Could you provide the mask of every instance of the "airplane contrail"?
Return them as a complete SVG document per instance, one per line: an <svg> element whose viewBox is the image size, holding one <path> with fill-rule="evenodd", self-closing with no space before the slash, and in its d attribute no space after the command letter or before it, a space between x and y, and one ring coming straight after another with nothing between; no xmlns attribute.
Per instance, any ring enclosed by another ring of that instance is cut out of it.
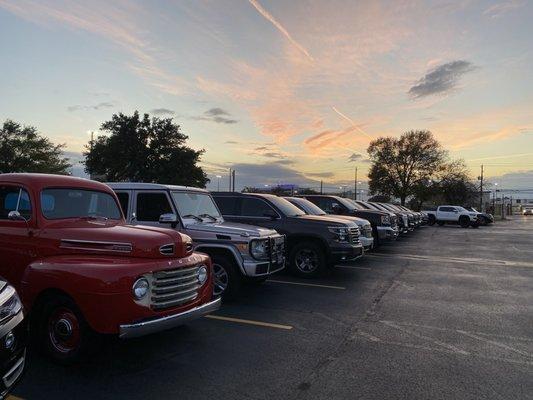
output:
<svg viewBox="0 0 533 400"><path fill-rule="evenodd" d="M352 124L358 131L366 136L371 139L373 138L363 130L350 118L338 110L336 107L332 106L333 111L337 113L340 116Z"/></svg>
<svg viewBox="0 0 533 400"><path fill-rule="evenodd" d="M249 0L250 4L265 18L273 24L292 44L310 60L314 61L313 57L310 54L305 48L294 39L292 37L288 31L266 10L261 6L257 0Z"/></svg>

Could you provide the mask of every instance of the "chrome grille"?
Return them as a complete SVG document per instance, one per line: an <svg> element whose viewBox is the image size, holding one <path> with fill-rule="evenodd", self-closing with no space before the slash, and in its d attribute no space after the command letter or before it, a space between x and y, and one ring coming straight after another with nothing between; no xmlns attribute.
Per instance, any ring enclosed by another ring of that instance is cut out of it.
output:
<svg viewBox="0 0 533 400"><path fill-rule="evenodd" d="M174 255L175 249L175 248L174 244L166 244L168 245L164 245L159 248L160 253L164 255L168 255L169 256Z"/></svg>
<svg viewBox="0 0 533 400"><path fill-rule="evenodd" d="M393 215L395 216L391 216L391 226L393 227L397 226L398 222L398 220L397 216Z"/></svg>
<svg viewBox="0 0 533 400"><path fill-rule="evenodd" d="M271 262L276 263L281 263L284 258L285 254L285 236L278 236L276 237L270 238L268 245L269 247L268 249L271 261Z"/></svg>
<svg viewBox="0 0 533 400"><path fill-rule="evenodd" d="M152 294L151 300L152 304L152 309L159 310L177 306L190 302L197 298L199 290L201 286L198 280L198 274L199 266L196 266L188 268L155 272L153 275L154 278L151 292Z"/></svg>
<svg viewBox="0 0 533 400"><path fill-rule="evenodd" d="M354 244L358 244L360 243L359 234L360 236L359 228L355 227L349 229L349 239L350 243Z"/></svg>

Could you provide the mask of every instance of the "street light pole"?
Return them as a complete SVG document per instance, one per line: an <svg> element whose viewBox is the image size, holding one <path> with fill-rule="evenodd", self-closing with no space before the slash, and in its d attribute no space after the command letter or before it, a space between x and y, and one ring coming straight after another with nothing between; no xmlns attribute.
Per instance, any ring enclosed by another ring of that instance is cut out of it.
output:
<svg viewBox="0 0 533 400"><path fill-rule="evenodd" d="M357 200L357 181L358 175L357 177L358 172L358 168L356 167L355 166L354 183L354 200Z"/></svg>
<svg viewBox="0 0 533 400"><path fill-rule="evenodd" d="M220 175L216 175L217 181L217 191L220 191L220 179L223 177Z"/></svg>

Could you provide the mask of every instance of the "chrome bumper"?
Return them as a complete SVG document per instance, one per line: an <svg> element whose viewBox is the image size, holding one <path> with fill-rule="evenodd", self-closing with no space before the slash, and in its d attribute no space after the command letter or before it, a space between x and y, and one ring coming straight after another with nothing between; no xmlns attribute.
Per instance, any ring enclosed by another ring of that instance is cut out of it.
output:
<svg viewBox="0 0 533 400"><path fill-rule="evenodd" d="M377 229L378 235L380 240L388 240L392 241L397 239L399 232L398 228L393 228L389 226L378 226Z"/></svg>
<svg viewBox="0 0 533 400"><path fill-rule="evenodd" d="M221 299L218 298L208 303L203 304L194 308L178 314L171 315L156 319L149 320L133 324L120 325L119 330L119 338L131 338L138 337L165 330L184 324L190 321L201 317L219 309L221 304Z"/></svg>

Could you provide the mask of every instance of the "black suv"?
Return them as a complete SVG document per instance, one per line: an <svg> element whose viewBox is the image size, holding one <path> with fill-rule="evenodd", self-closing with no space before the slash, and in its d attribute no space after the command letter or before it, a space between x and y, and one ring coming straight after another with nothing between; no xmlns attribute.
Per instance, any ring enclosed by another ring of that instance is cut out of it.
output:
<svg viewBox="0 0 533 400"><path fill-rule="evenodd" d="M356 224L331 218L308 215L285 199L273 195L263 194L247 194L231 192L213 192L213 197L226 220L261 226L273 229L286 236L286 245L289 258L289 269L294 273L301 276L315 276L324 272L326 268L339 262L353 260L363 255L363 248L359 238L359 230Z"/></svg>
<svg viewBox="0 0 533 400"><path fill-rule="evenodd" d="M331 195L306 195L301 197L303 197L314 203L328 214L350 215L366 219L371 223L374 236L374 246L379 245L385 241L397 240L399 230L395 221L391 219L389 213L382 211L365 209L353 201L342 197Z"/></svg>

